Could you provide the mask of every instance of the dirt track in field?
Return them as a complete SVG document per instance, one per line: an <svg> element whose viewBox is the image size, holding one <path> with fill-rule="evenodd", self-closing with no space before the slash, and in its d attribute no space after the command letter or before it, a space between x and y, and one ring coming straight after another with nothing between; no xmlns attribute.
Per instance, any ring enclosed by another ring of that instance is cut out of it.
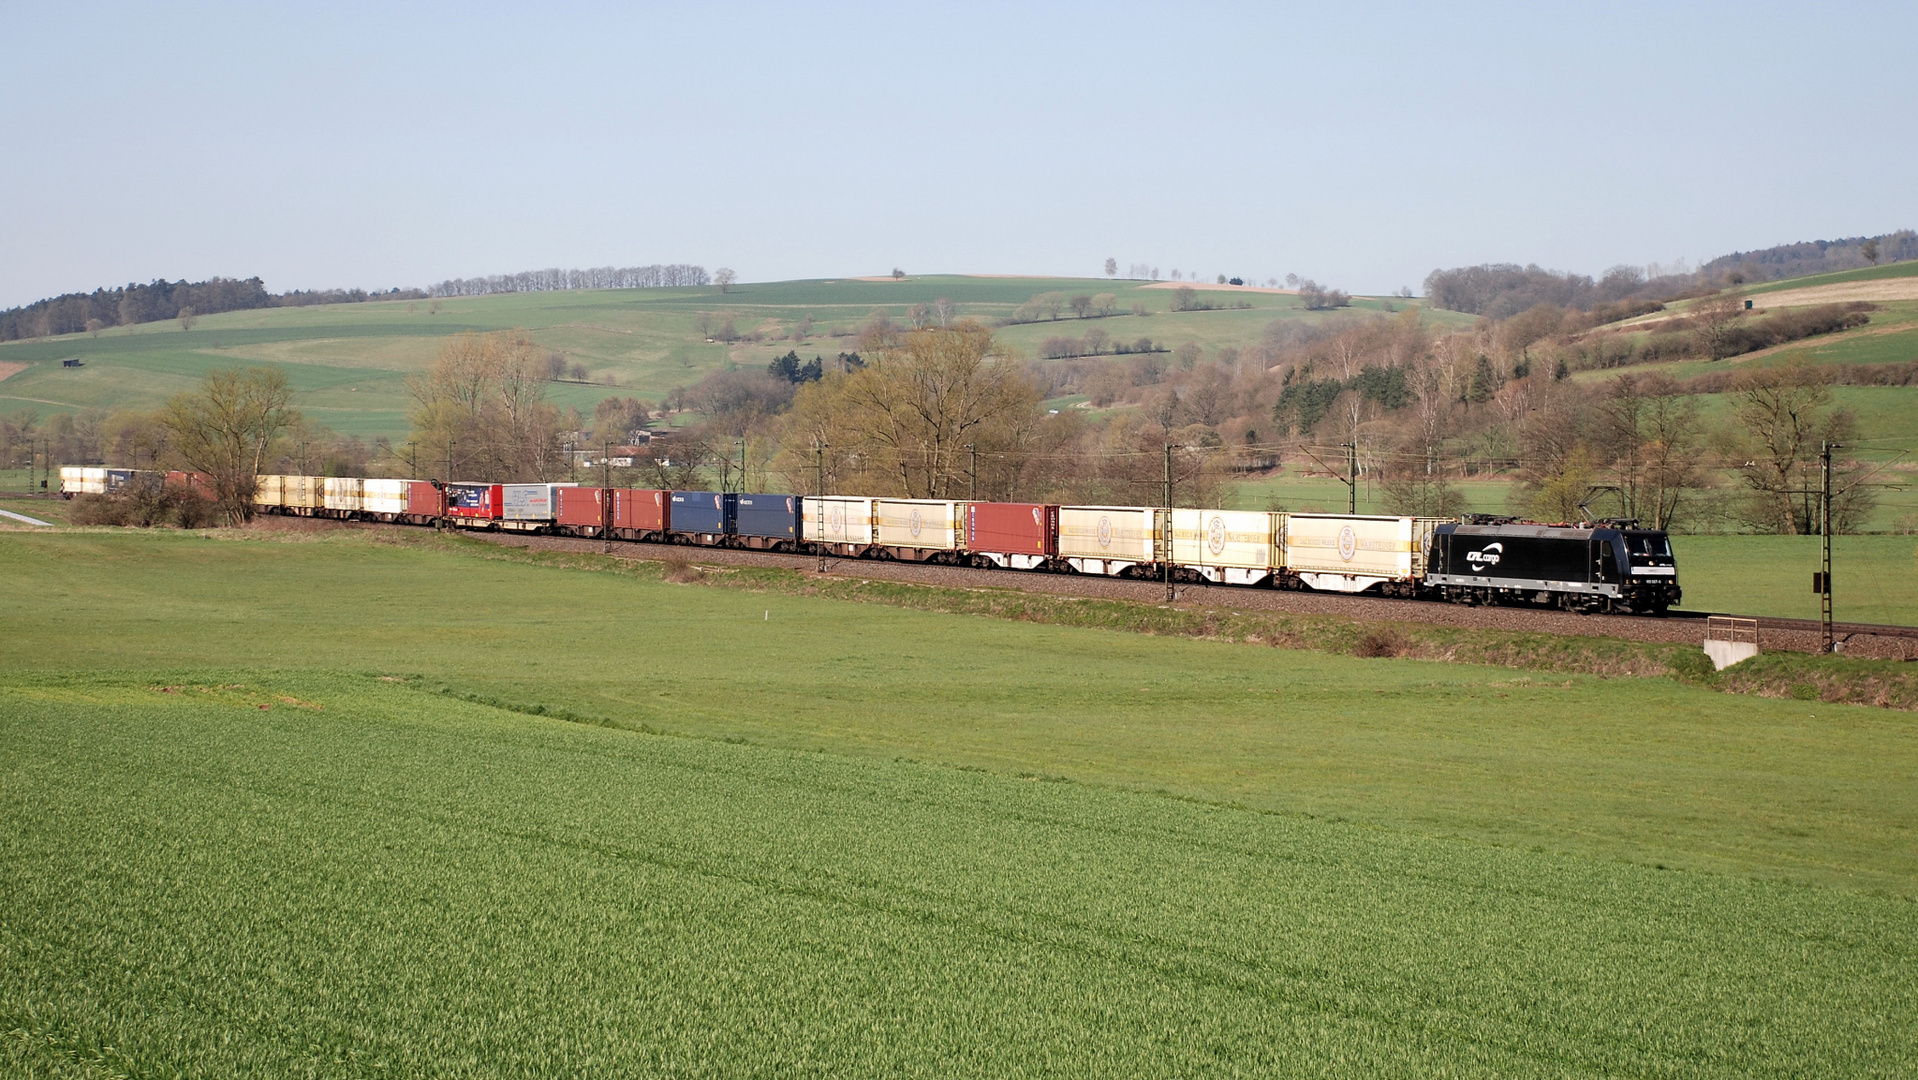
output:
<svg viewBox="0 0 1918 1080"><path fill-rule="evenodd" d="M1918 299L1918 276L1836 283L1819 286L1755 294L1751 297L1762 308L1785 307L1859 301L1880 302Z"/></svg>

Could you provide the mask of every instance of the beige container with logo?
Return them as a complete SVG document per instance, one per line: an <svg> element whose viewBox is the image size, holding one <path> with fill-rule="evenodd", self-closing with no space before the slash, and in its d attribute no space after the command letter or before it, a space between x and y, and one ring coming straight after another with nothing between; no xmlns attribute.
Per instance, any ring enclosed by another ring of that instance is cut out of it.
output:
<svg viewBox="0 0 1918 1080"><path fill-rule="evenodd" d="M961 546L963 524L956 502L936 500L878 500L875 514L879 544L889 547L916 548L932 550L955 550Z"/></svg>
<svg viewBox="0 0 1918 1080"><path fill-rule="evenodd" d="M1278 538L1280 515L1274 513L1209 509L1176 509L1172 511L1173 563L1199 571L1209 579L1234 584L1255 584L1281 563Z"/></svg>
<svg viewBox="0 0 1918 1080"><path fill-rule="evenodd" d="M1090 506L1060 507L1058 529L1059 555L1083 573L1115 574L1133 565L1157 561L1159 546L1158 529L1160 509L1141 507Z"/></svg>
<svg viewBox="0 0 1918 1080"><path fill-rule="evenodd" d="M802 504L802 537L805 541L838 545L867 546L873 544L874 528L874 500L863 498L825 496L804 498Z"/></svg>
<svg viewBox="0 0 1918 1080"><path fill-rule="evenodd" d="M1447 519L1358 515L1282 514L1281 543L1284 567L1315 589L1356 593L1386 582L1412 582L1422 575L1432 529Z"/></svg>

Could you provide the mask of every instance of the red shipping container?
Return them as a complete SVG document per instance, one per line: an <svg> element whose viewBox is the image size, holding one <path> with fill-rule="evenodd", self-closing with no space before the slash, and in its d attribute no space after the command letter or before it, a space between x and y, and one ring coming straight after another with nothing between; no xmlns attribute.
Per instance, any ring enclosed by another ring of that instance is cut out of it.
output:
<svg viewBox="0 0 1918 1080"><path fill-rule="evenodd" d="M996 503L965 503L966 549L977 552L1034 556L1048 558L1057 554L1058 506L1046 504Z"/></svg>
<svg viewBox="0 0 1918 1080"><path fill-rule="evenodd" d="M209 476L205 473L170 470L165 474L165 483L169 485L187 487L202 498L211 499L215 497Z"/></svg>
<svg viewBox="0 0 1918 1080"><path fill-rule="evenodd" d="M578 527L598 527L605 524L604 502L608 489L588 487L561 487L556 489L556 519L559 524Z"/></svg>
<svg viewBox="0 0 1918 1080"><path fill-rule="evenodd" d="M442 512L441 493L428 481L408 481L407 515L411 517L439 517Z"/></svg>
<svg viewBox="0 0 1918 1080"><path fill-rule="evenodd" d="M617 489L614 494L614 526L619 529L663 532L669 528L670 518L669 492L661 490L637 489Z"/></svg>

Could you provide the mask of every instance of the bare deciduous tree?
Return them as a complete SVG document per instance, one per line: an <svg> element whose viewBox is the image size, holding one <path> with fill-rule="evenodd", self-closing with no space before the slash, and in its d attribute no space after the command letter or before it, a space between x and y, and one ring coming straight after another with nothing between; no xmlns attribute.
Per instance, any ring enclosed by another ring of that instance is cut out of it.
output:
<svg viewBox="0 0 1918 1080"><path fill-rule="evenodd" d="M736 274L732 269L723 267L716 270L713 275L713 280L719 287L722 294L729 292L731 287L736 281Z"/></svg>
<svg viewBox="0 0 1918 1080"><path fill-rule="evenodd" d="M160 420L170 438L171 452L192 469L207 475L217 506L228 521L235 524L250 517L258 473L277 436L300 417L290 406L291 393L283 370L258 367L242 369L220 369L208 373L199 392L174 396L161 411Z"/></svg>
<svg viewBox="0 0 1918 1080"><path fill-rule="evenodd" d="M189 306L180 307L177 317L182 330L190 330L197 320L197 316L193 307Z"/></svg>
<svg viewBox="0 0 1918 1080"><path fill-rule="evenodd" d="M1801 353L1781 365L1743 371L1730 398L1739 428L1728 434L1727 448L1753 498L1746 519L1753 525L1789 534L1812 531L1817 525L1815 464L1823 441L1847 438L1854 421L1848 411L1831 409L1830 375ZM1866 498L1860 490L1855 499Z"/></svg>
<svg viewBox="0 0 1918 1080"><path fill-rule="evenodd" d="M996 476L1002 476L1026 450L1041 419L1039 389L1015 362L999 354L989 330L967 320L950 329L928 328L904 333L870 354L865 367L833 375L802 388L784 425L782 469L794 484L810 487L814 446L824 446L829 486L852 484L907 497L950 498L970 490L971 446L985 455ZM992 483L984 483L981 494L995 490Z"/></svg>
<svg viewBox="0 0 1918 1080"><path fill-rule="evenodd" d="M1105 260L1104 267L1104 271L1108 277L1115 277L1118 269L1116 258L1109 257Z"/></svg>
<svg viewBox="0 0 1918 1080"><path fill-rule="evenodd" d="M1688 321L1700 347L1712 361L1731 356L1730 343L1732 327L1744 313L1743 295L1732 289L1701 299L1694 304Z"/></svg>
<svg viewBox="0 0 1918 1080"><path fill-rule="evenodd" d="M410 416L415 441L439 454L451 447L454 471L462 478L496 482L539 479L557 467L559 411L544 400L547 373L543 351L521 332L466 333L447 340L432 368L410 383L415 404Z"/></svg>

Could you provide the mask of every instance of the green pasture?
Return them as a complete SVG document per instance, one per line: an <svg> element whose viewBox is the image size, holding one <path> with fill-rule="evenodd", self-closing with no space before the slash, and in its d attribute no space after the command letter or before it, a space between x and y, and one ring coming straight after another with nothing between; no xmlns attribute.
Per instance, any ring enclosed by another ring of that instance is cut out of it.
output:
<svg viewBox="0 0 1918 1080"><path fill-rule="evenodd" d="M1529 676L1506 669L1334 656L923 612L525 563L484 544L415 535L0 531L0 817L0 1071L22 1076L1079 1075L1902 1075L1918 1064L1918 993L1914 992L1918 728L1908 713L1717 694L1664 680Z"/></svg>
<svg viewBox="0 0 1918 1080"><path fill-rule="evenodd" d="M1674 536L1685 609L1791 618L1818 619L1819 597L1811 591L1813 573L1822 568L1822 542L1818 536ZM1833 537L1834 615L1841 621L1918 626L1918 537L1904 535L1846 536Z"/></svg>
<svg viewBox="0 0 1918 1080"><path fill-rule="evenodd" d="M554 569L498 559L490 544L332 532L282 539L184 533L53 532L22 529L0 533L0 621L10 629L3 669L26 672L153 671L202 667L363 672L430 679L461 693L650 728L791 749L919 760L1086 782L1598 857L1918 893L1918 854L1906 841L1918 810L1909 782L1917 732L1906 714L1724 695L1659 679L1542 678L1495 668L1345 657L954 616L796 596L667 584L656 577Z"/></svg>
<svg viewBox="0 0 1918 1080"><path fill-rule="evenodd" d="M1253 345L1273 318L1326 318L1303 310L1290 294L1202 291L1212 303L1248 302L1252 309L1172 313L1172 290L1143 287L1144 281L936 276L894 281L822 280L739 285L723 295L717 288L640 289L503 295L430 301L396 301L232 312L202 317L191 331L167 321L52 339L0 343L0 361L31 365L0 384L0 411L8 413L155 406L171 394L192 389L209 369L244 364L271 364L286 370L301 411L342 433L399 438L406 432L407 380L430 364L445 338L458 332L516 329L589 369L588 383L552 383L551 400L586 410L609 394L657 399L728 364L760 367L788 350L827 357L856 348L855 338L874 310L903 321L912 305L950 297L960 316L998 321L1037 292L1114 293L1124 314L1102 319L1071 318L1006 328L1001 337L1010 348L1034 357L1046 336L1080 336L1093 325L1126 342L1145 335L1172 347L1190 339L1215 356L1220 347ZM739 334L763 332L769 340L728 344L708 341L698 326L703 312L716 324L730 318ZM1355 310L1403 308L1407 302L1360 298ZM1427 310L1421 316L1449 324L1469 319ZM803 342L790 338L808 316L814 321ZM1128 313L1142 300L1152 313L1143 318ZM85 361L79 369L60 366L67 357Z"/></svg>
<svg viewBox="0 0 1918 1080"><path fill-rule="evenodd" d="M369 674L275 671L9 673L0 677L0 851L0 1066L19 1076L1002 1076L1019 1075L1894 1076L1918 1068L1918 1017L1908 971L1918 951L1908 900L1631 865L901 761L849 758L582 726L449 699L412 682L383 682Z"/></svg>

